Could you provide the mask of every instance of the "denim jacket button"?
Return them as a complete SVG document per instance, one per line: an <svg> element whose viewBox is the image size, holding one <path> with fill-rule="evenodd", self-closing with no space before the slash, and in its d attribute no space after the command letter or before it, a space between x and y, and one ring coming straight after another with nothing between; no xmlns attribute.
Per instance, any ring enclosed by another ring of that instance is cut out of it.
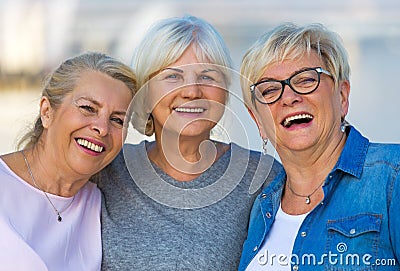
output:
<svg viewBox="0 0 400 271"><path fill-rule="evenodd" d="M356 230L354 228L350 230L350 234L352 235L356 233Z"/></svg>
<svg viewBox="0 0 400 271"><path fill-rule="evenodd" d="M264 200L267 196L266 194L262 194L261 196Z"/></svg>
<svg viewBox="0 0 400 271"><path fill-rule="evenodd" d="M255 246L253 249L254 253L256 250L257 252L258 246Z"/></svg>
<svg viewBox="0 0 400 271"><path fill-rule="evenodd" d="M297 271L299 269L298 265L294 265L293 268L294 271Z"/></svg>
<svg viewBox="0 0 400 271"><path fill-rule="evenodd" d="M267 212L266 215L267 218L271 218L271 213L269 212Z"/></svg>
<svg viewBox="0 0 400 271"><path fill-rule="evenodd" d="M301 231L301 236L304 237L308 236L307 235L307 233L303 231L302 233Z"/></svg>

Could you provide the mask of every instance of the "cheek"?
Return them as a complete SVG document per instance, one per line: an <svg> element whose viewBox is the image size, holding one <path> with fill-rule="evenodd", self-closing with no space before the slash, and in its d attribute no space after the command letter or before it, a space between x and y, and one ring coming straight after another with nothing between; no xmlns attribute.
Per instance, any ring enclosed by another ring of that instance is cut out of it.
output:
<svg viewBox="0 0 400 271"><path fill-rule="evenodd" d="M326 110L330 109L332 113L334 118L336 117L340 117L342 114L343 105L341 101L341 98L339 93L335 92L336 93L332 93L331 96L325 98L323 102L323 106L324 110Z"/></svg>
<svg viewBox="0 0 400 271"><path fill-rule="evenodd" d="M165 101L161 100L163 101L161 101L151 108L151 114L155 122L162 123L164 123L171 113L169 108Z"/></svg>
<svg viewBox="0 0 400 271"><path fill-rule="evenodd" d="M149 96L146 102L146 106L148 110L148 112L152 112L153 113L157 111L168 110L172 104L173 100L174 96L173 98L172 92L171 94L163 95L149 95Z"/></svg>
<svg viewBox="0 0 400 271"><path fill-rule="evenodd" d="M146 96L146 104L149 109L154 108L158 103L167 104L165 103L170 103L173 98L174 97L176 92L176 88L172 85L165 84L160 82L149 82L148 89L145 94Z"/></svg>
<svg viewBox="0 0 400 271"><path fill-rule="evenodd" d="M111 152L116 153L118 153L122 147L124 139L123 136L124 138L123 130L121 129L114 128L113 135L112 134L113 142L113 148L111 151Z"/></svg>
<svg viewBox="0 0 400 271"><path fill-rule="evenodd" d="M227 93L226 91L221 89L217 89L214 87L207 92L204 98L209 102L210 106L212 109L213 121L218 122L220 118L221 118L225 111L227 97Z"/></svg>
<svg viewBox="0 0 400 271"><path fill-rule="evenodd" d="M277 124L278 125L280 125L277 119L276 114L275 115L272 107L272 110L269 106L265 105L259 105L258 108L256 115L257 120L259 125L261 129L263 129L265 133L270 139L275 138L275 133Z"/></svg>
<svg viewBox="0 0 400 271"><path fill-rule="evenodd" d="M226 100L227 100L228 94L227 90L223 88L213 86L211 87L204 86L202 90L203 93L205 98L209 100L212 100L218 102L222 104L225 104Z"/></svg>

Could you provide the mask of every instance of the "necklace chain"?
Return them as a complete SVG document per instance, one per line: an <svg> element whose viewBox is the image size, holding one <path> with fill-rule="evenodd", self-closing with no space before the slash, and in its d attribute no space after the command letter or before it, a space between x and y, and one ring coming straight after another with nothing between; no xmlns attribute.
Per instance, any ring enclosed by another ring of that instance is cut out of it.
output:
<svg viewBox="0 0 400 271"><path fill-rule="evenodd" d="M306 195L299 194L294 191L291 186L290 181L287 181L288 185L288 187L293 194L299 197L303 197L306 198L305 202L306 204L310 204L311 203L311 199L310 197L324 184L325 180L325 178L310 194Z"/></svg>
<svg viewBox="0 0 400 271"><path fill-rule="evenodd" d="M75 198L75 194L69 204L62 210L60 211L58 210L50 199L47 193L38 186L36 182L29 164L25 154L23 150L21 150L21 154L22 154L26 165L32 181L36 188L43 192L43 193L50 204L54 210L57 216L57 221L60 222L62 221L61 213L62 213L68 209L72 204Z"/></svg>

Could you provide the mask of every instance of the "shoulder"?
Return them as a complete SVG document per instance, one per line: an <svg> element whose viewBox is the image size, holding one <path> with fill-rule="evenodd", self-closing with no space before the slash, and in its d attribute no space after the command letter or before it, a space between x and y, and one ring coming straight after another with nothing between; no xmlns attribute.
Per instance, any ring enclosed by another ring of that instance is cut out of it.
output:
<svg viewBox="0 0 400 271"><path fill-rule="evenodd" d="M131 163L140 164L144 163L144 161L143 157L148 155L147 154L145 148L145 144L146 143L142 142L138 144L125 144L114 160L105 168L105 171L109 172L118 171L125 169L126 169L127 165Z"/></svg>
<svg viewBox="0 0 400 271"><path fill-rule="evenodd" d="M369 165L377 163L383 163L388 165L398 170L400 169L400 144L377 143L370 143L367 153L366 160L366 165Z"/></svg>
<svg viewBox="0 0 400 271"><path fill-rule="evenodd" d="M96 184L92 182L87 182L81 189L79 192L82 198L83 197L88 198L92 198L96 200L100 199L101 195L100 189L98 188L97 184Z"/></svg>
<svg viewBox="0 0 400 271"><path fill-rule="evenodd" d="M363 181L364 189L368 187L374 192L370 193L376 193L377 190L383 190L391 194L394 195L400 193L400 144L374 143L370 143L366 155L364 165L363 165L361 178ZM393 198L398 198L398 196L394 196ZM392 198L392 196L388 196L388 198ZM393 191L398 191L393 194Z"/></svg>
<svg viewBox="0 0 400 271"><path fill-rule="evenodd" d="M249 166L253 166L260 167L264 168L264 169L269 177L268 179L272 179L281 171L282 171L283 167L279 161L272 156L268 154L264 155L262 154L258 151L250 150L249 161Z"/></svg>
<svg viewBox="0 0 400 271"><path fill-rule="evenodd" d="M146 166L146 161L148 162L147 154L145 147L145 142L142 142L138 144L125 144L114 160L97 174L92 177L91 181L95 183L102 189L107 186L111 188L115 183L128 182L132 178L130 172L138 170L145 170Z"/></svg>
<svg viewBox="0 0 400 271"><path fill-rule="evenodd" d="M261 167L267 176L270 172L274 176L278 174L282 170L282 166L279 161L269 154L265 155L261 154L261 152L249 149L244 148L236 144L232 143L232 151L236 151L241 154L242 162L247 164L248 170L260 170Z"/></svg>
<svg viewBox="0 0 400 271"><path fill-rule="evenodd" d="M238 145L235 143L231 143L231 150L233 154L239 154L242 158L245 157L249 164L257 164L261 162L262 161L267 161L271 163L275 160L274 159L273 157L269 155L262 155L261 152L243 147Z"/></svg>
<svg viewBox="0 0 400 271"><path fill-rule="evenodd" d="M242 159L241 160L242 164L246 166L246 172L245 179L250 182L250 189L251 193L255 193L255 191L259 191L259 188L265 186L271 182L278 174L283 168L279 162L271 155L263 155L258 151L246 149L241 147L237 145L231 144L240 150ZM240 165L236 165L234 166L240 167Z"/></svg>

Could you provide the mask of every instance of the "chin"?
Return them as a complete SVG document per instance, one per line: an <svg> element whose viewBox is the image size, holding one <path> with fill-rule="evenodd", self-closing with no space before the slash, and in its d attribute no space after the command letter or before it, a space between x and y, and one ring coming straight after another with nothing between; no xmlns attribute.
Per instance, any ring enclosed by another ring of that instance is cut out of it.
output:
<svg viewBox="0 0 400 271"><path fill-rule="evenodd" d="M195 130L191 130L193 129L186 131L185 130L180 133L179 136L190 137L199 137L204 135L205 134L210 134L210 130L203 131Z"/></svg>
<svg viewBox="0 0 400 271"><path fill-rule="evenodd" d="M194 122L187 125L182 129L182 125L181 127L170 127L170 129L165 128L164 126L165 131L167 131L171 132L176 135L181 136L194 136L192 137L200 136L206 134L210 134L211 129L216 125L204 125L204 123Z"/></svg>
<svg viewBox="0 0 400 271"><path fill-rule="evenodd" d="M88 159L77 159L73 161L72 161L70 165L71 168L77 173L83 176L89 176L93 175L101 170L104 166L103 166L98 163L96 163L88 161Z"/></svg>
<svg viewBox="0 0 400 271"><path fill-rule="evenodd" d="M304 150L312 146L312 142L308 136L307 138L301 137L297 137L295 138L279 140L278 141L277 145L282 147L293 151L299 151Z"/></svg>

